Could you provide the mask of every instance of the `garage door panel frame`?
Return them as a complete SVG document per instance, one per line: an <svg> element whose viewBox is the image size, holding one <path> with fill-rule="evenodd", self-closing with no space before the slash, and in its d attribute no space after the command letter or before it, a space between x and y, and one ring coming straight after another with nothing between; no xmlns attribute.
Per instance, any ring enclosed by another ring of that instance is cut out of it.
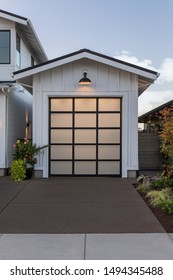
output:
<svg viewBox="0 0 173 280"><path fill-rule="evenodd" d="M72 163L72 174L66 175L67 176L103 176L121 176L121 172L122 166L121 168L122 150L122 144L121 146L122 140L122 98L120 97L109 97L109 99L119 99L120 101L120 111L114 110L116 111L99 111L98 109L99 103L99 99L103 99L104 98L108 99L108 97L87 97L96 99L96 111L75 111L75 100L79 98L82 99L82 97L68 97L66 98L71 99L72 99L72 111L51 111L51 100L53 99L57 99L61 98L65 99L66 97L51 97L49 99L49 144L50 142L49 149L49 175L52 176L62 176L58 174L51 174L51 162L57 161L60 162L71 161ZM80 130L85 129L85 130L90 129L96 130L96 159L75 159L75 146L78 145L82 146L83 145L93 145L93 143L75 143L75 131L76 129ZM108 146L116 145L120 147L120 159L98 159L98 147L101 145ZM98 119L99 113L104 114L112 113L116 113L120 114L120 126L116 127L99 127ZM106 129L111 130L120 130L120 143L99 143L98 140L98 131L103 129L106 130ZM51 145L57 145L59 146L64 145L64 146L68 145L72 146L72 159L51 159ZM96 115L96 127L75 127L75 113L80 114L90 114L95 113ZM72 143L57 143L55 142L51 143L51 130L57 130L55 129L59 130L59 129L63 130L67 129L72 130ZM72 127L51 127L51 114L55 114L53 113L60 114L72 114ZM95 161L96 163L96 174L86 174L82 175L74 174L75 172L74 168L75 162L81 162L79 161L84 162L83 161L87 162L88 161ZM98 168L99 162L119 162L120 164L120 174L115 175L109 174L98 174Z"/></svg>

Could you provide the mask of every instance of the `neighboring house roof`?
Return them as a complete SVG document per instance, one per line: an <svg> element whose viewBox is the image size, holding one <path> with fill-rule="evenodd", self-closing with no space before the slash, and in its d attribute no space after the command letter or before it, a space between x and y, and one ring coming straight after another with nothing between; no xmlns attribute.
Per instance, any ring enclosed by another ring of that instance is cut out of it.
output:
<svg viewBox="0 0 173 280"><path fill-rule="evenodd" d="M38 37L30 20L26 18L0 9L0 17L4 18L5 19L10 20L15 22L18 29L21 30L22 33L30 48L30 49L37 60L37 63L42 63L48 60L47 56Z"/></svg>
<svg viewBox="0 0 173 280"><path fill-rule="evenodd" d="M168 108L172 106L173 104L173 100L170 101L163 104L140 116L139 117L138 119L139 123L146 123L150 120L151 120L155 121L153 120L158 119L157 115L159 112L160 111L166 108Z"/></svg>
<svg viewBox="0 0 173 280"><path fill-rule="evenodd" d="M115 58L92 51L88 49L81 49L81 50L62 56L48 61L41 64L37 65L27 68L14 72L15 78L17 80L27 77L31 77L33 75L62 65L68 63L76 61L80 59L86 58L89 59L102 63L106 64L113 67L138 75L138 85L139 95L144 91L156 80L159 75L159 73L127 62L119 60Z"/></svg>

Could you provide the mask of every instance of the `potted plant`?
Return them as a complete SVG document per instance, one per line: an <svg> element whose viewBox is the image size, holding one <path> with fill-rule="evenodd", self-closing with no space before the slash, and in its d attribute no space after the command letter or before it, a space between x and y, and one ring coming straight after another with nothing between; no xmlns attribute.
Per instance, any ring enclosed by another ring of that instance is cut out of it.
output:
<svg viewBox="0 0 173 280"><path fill-rule="evenodd" d="M13 145L14 151L13 157L14 161L18 160L22 160L24 162L26 174L26 178L30 179L31 178L33 174L34 166L37 162L37 158L36 157L40 152L43 149L49 145L45 145L41 147L36 145L37 144L33 144L32 141L26 138L23 140L17 140L16 144Z"/></svg>

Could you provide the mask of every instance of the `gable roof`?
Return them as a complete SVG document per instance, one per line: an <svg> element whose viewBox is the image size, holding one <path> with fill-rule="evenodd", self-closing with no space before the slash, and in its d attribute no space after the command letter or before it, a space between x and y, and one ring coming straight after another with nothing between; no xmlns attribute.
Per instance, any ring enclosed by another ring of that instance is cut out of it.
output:
<svg viewBox="0 0 173 280"><path fill-rule="evenodd" d="M22 32L23 36L27 42L33 54L37 60L38 63L42 63L48 60L47 56L38 37L30 20L24 17L8 12L0 9L0 17L1 17L8 20L13 21L16 23L16 27Z"/></svg>
<svg viewBox="0 0 173 280"><path fill-rule="evenodd" d="M37 74L43 71L45 71L62 65L68 63L76 61L80 59L86 58L89 59L102 63L106 64L113 67L138 75L138 82L139 94L140 94L152 83L156 80L159 75L159 73L155 72L155 71L138 66L124 61L119 60L115 58L105 55L99 53L88 49L81 49L81 50L50 60L41 64L30 67L17 71L13 73L16 80L17 80Z"/></svg>

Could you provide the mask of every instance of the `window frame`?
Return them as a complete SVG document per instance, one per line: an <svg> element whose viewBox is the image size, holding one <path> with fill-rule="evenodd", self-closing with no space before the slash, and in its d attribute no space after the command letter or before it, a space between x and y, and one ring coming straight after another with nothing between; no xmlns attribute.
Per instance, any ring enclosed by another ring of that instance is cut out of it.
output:
<svg viewBox="0 0 173 280"><path fill-rule="evenodd" d="M8 55L9 54L8 58L8 62L1 62L0 60L0 65L2 65L6 64L4 65L11 64L11 30L7 29L2 29L1 31L0 29L0 33L3 32L7 32L8 33L9 43L8 53L9 51ZM1 46L0 48L1 50Z"/></svg>
<svg viewBox="0 0 173 280"><path fill-rule="evenodd" d="M31 56L31 66L34 66L35 65L35 61L32 55Z"/></svg>
<svg viewBox="0 0 173 280"><path fill-rule="evenodd" d="M21 68L21 38L17 32L16 33L16 66L19 68ZM19 39L19 44L18 46L18 42L17 39ZM18 51L17 45L18 47L19 45L19 49Z"/></svg>

